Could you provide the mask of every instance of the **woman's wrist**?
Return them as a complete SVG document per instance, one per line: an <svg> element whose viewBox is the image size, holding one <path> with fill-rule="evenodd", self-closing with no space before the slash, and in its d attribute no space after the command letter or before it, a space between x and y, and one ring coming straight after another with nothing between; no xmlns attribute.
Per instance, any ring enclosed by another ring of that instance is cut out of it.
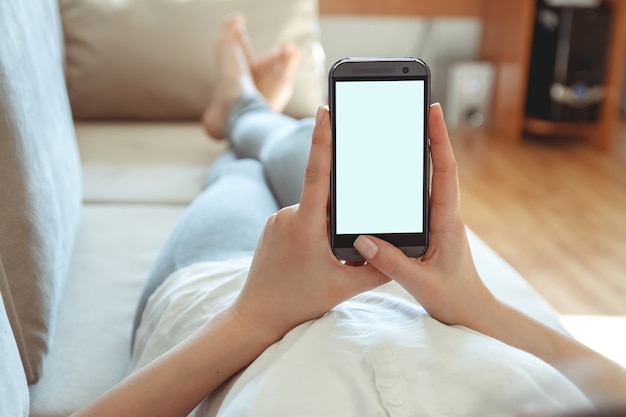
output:
<svg viewBox="0 0 626 417"><path fill-rule="evenodd" d="M188 369L193 375L190 379L199 378L201 384L208 388L207 393L214 389L230 377L246 367L255 360L278 339L272 335L268 334L247 319L231 306L223 310L207 323L182 346L186 346L184 355L179 356L182 361L181 366L191 363L196 363L194 369Z"/></svg>
<svg viewBox="0 0 626 417"><path fill-rule="evenodd" d="M503 315L506 315L505 311L510 307L494 296L493 294L489 293L476 305L477 309L476 314L473 315L471 321L467 324L465 326L483 334L494 337L494 333L498 333L495 328Z"/></svg>
<svg viewBox="0 0 626 417"><path fill-rule="evenodd" d="M245 333L250 342L255 345L268 347L283 337L286 332L279 328L276 323L270 323L264 324L264 320L259 314L251 316L248 311L235 304L226 309L223 313L230 316L230 320L241 330L238 331Z"/></svg>

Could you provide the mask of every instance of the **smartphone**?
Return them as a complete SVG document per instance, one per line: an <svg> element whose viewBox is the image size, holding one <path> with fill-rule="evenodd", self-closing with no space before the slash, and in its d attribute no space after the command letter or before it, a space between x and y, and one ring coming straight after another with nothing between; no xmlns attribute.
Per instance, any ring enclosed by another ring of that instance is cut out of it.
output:
<svg viewBox="0 0 626 417"><path fill-rule="evenodd" d="M376 236L389 242L401 249L409 257L420 257L426 252L429 239L429 209L430 161L428 137L428 116L430 97L430 69L421 59L413 57L400 58L344 58L335 63L329 71L329 102L332 130L332 162L330 203L329 207L331 248L337 258L349 261L364 260L352 244L358 236L364 234Z"/></svg>

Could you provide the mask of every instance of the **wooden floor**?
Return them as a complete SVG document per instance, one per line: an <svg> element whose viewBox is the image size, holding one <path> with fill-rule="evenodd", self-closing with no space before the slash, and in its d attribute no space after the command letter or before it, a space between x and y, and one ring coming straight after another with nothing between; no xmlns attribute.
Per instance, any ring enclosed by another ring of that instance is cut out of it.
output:
<svg viewBox="0 0 626 417"><path fill-rule="evenodd" d="M608 153L595 149L583 142L574 140L526 138L521 144L506 143L479 133L455 132L452 137L459 168L464 218L469 227L521 273L542 296L561 314L576 315L605 315L626 316L626 121L620 125L614 150Z"/></svg>

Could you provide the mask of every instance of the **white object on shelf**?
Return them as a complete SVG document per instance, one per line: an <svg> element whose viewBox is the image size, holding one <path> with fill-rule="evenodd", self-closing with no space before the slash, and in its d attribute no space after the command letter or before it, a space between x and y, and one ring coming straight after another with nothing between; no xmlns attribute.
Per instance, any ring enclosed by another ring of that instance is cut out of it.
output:
<svg viewBox="0 0 626 417"><path fill-rule="evenodd" d="M467 61L453 64L449 67L447 93L445 104L446 121L450 127L468 127L479 128L489 124L489 119L495 70L493 65L489 62Z"/></svg>

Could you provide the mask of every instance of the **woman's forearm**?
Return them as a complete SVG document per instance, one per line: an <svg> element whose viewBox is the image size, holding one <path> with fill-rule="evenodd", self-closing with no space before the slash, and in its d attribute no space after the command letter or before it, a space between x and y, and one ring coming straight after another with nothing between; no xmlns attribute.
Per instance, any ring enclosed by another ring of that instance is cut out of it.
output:
<svg viewBox="0 0 626 417"><path fill-rule="evenodd" d="M536 356L554 367L571 381L597 406L601 407L616 406L626 406L626 369L614 362L578 342L572 338L533 319L505 304L499 302L492 318L475 326L475 330L499 340L511 346L518 348Z"/></svg>
<svg viewBox="0 0 626 417"><path fill-rule="evenodd" d="M227 309L210 321L187 340L163 355L150 364L139 370L111 389L87 406L75 413L74 417L85 416L161 416L185 416L204 398L230 377L253 361L257 357L273 342L275 338L265 336L240 317L234 310Z"/></svg>

